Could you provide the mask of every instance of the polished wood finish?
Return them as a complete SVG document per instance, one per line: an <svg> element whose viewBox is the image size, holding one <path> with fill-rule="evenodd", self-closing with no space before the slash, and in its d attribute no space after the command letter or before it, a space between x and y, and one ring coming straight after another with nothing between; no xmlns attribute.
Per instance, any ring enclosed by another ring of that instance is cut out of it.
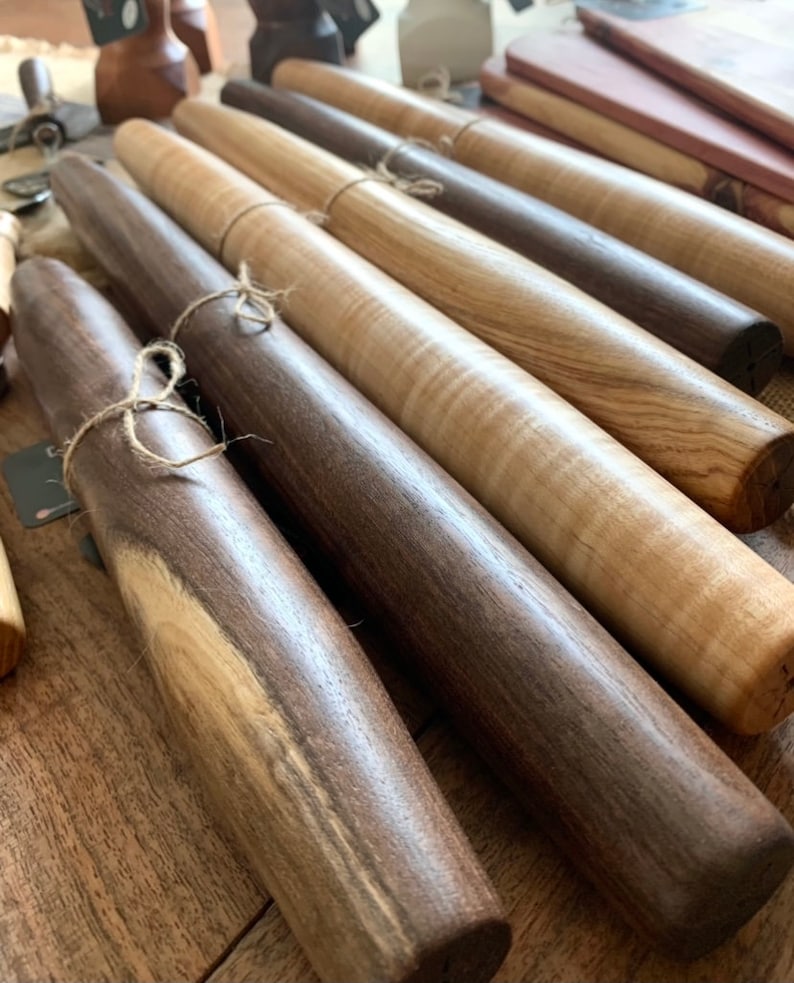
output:
<svg viewBox="0 0 794 983"><path fill-rule="evenodd" d="M743 181L716 167L705 163L696 155L686 153L654 136L642 133L589 108L533 84L507 71L504 58L490 58L481 66L480 79L483 92L492 99L536 123L541 121L554 126L556 133L551 135L594 153L703 198L729 211L753 220L773 231L792 236L786 221L786 215L792 211L792 205L784 199Z"/></svg>
<svg viewBox="0 0 794 983"><path fill-rule="evenodd" d="M321 6L317 0L247 0L258 22L249 43L251 77L264 82L269 81L275 65L285 57L314 58L340 64L344 58L342 35L331 17Z"/></svg>
<svg viewBox="0 0 794 983"><path fill-rule="evenodd" d="M239 111L198 100L185 100L173 113L177 129L298 207L325 213L324 228L563 396L729 528L744 533L766 526L785 512L794 500L794 424L743 394L563 280L481 234L376 180L362 181L361 171L277 126Z"/></svg>
<svg viewBox="0 0 794 983"><path fill-rule="evenodd" d="M9 212L0 210L0 350L10 336L10 281L16 267L16 253L19 243L21 231L21 225L18 219Z"/></svg>
<svg viewBox="0 0 794 983"><path fill-rule="evenodd" d="M730 15L744 5L725 0L720 5L726 11L684 11L675 16L635 20L584 5L576 8L577 16L589 34L635 59L784 145L794 150L794 108L791 33L791 4L770 2L754 8L751 16L762 28L754 23L749 31L736 30Z"/></svg>
<svg viewBox="0 0 794 983"><path fill-rule="evenodd" d="M173 30L179 40L187 46L194 58L201 74L223 70L224 59L217 18L211 0L171 0L171 21Z"/></svg>
<svg viewBox="0 0 794 983"><path fill-rule="evenodd" d="M794 276L794 250L790 241L711 204L622 167L473 114L341 68L290 59L281 63L273 74L273 84L316 97L407 137L420 137L435 142L454 139L454 159L540 198L663 260L766 315L783 330L785 350L794 354L794 320L788 287Z"/></svg>
<svg viewBox="0 0 794 983"><path fill-rule="evenodd" d="M130 121L117 130L115 151L139 185L232 270L249 261L254 275L273 289L290 289L282 302L285 319L478 499L607 625L730 726L754 733L785 717L794 702L788 681L794 632L793 587L694 504L557 395L288 207L270 205L278 199L209 153L143 121ZM205 189L199 201L192 189Z"/></svg>
<svg viewBox="0 0 794 983"><path fill-rule="evenodd" d="M248 80L230 80L221 91L221 102L264 117L350 161L373 167L386 160L390 171L407 179L422 177L438 181L442 192L426 199L428 204L489 236L567 280L753 396L763 389L780 365L783 343L778 329L762 317L663 263L543 202L504 185L444 157L317 100Z"/></svg>
<svg viewBox="0 0 794 983"><path fill-rule="evenodd" d="M794 201L794 156L783 147L754 130L714 110L711 106L635 63L609 50L582 33L568 30L537 31L513 42L506 49L505 60L508 71L662 142L705 163L790 202Z"/></svg>
<svg viewBox="0 0 794 983"><path fill-rule="evenodd" d="M102 46L96 66L95 78L97 107L104 123L115 124L132 117L159 119L168 117L179 100L199 92L199 70L187 47L173 33L170 20L170 0L144 0L149 22L145 31L126 39Z"/></svg>
<svg viewBox="0 0 794 983"><path fill-rule="evenodd" d="M11 568L3 545L0 540L0 680L17 667L25 646L26 632L23 616Z"/></svg>
<svg viewBox="0 0 794 983"><path fill-rule="evenodd" d="M272 892L318 973L326 980L416 980L437 978L443 965L453 979L487 980L503 959L510 938L496 896L366 658L339 617L225 460L202 461L183 474L165 472L133 457L119 426L105 424L91 430L75 453L72 480L105 561L146 643L146 657L172 719L219 812L251 867ZM85 419L126 396L137 347L129 331L108 303L61 263L36 258L22 265L14 277L15 342L59 443L69 439ZM192 457L213 443L198 423L176 414L150 411L137 417L141 439L158 454ZM144 374L143 395L162 389L160 374L151 367Z"/></svg>
<svg viewBox="0 0 794 983"><path fill-rule="evenodd" d="M750 785L581 607L449 477L281 322L258 334L235 321L233 295L200 308L178 337L208 405L223 405L227 434L266 433L273 444L247 443L261 475L289 502L438 695L461 730L604 893L641 932L674 951L701 952L727 936L759 898L758 885L746 872L755 866L778 873L785 869L786 829ZM53 186L82 242L94 254L137 323L155 334L200 297L234 288L234 279L150 202L86 160L72 156L54 168ZM548 757L555 734L567 734L555 753L555 779L548 780ZM676 808L659 808L659 789ZM145 257L136 245L147 242Z"/></svg>

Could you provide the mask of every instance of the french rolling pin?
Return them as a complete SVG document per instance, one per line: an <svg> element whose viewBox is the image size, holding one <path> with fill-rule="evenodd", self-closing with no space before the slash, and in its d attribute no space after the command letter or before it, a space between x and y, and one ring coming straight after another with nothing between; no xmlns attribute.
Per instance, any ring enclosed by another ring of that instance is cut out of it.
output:
<svg viewBox="0 0 794 983"><path fill-rule="evenodd" d="M288 291L281 301L285 320L456 478L609 628L730 727L746 733L760 732L783 720L793 707L794 586L656 473L552 391L225 163L193 144L143 121L128 121L115 134L115 152L139 185L231 270L248 261L253 276L273 289Z"/></svg>
<svg viewBox="0 0 794 983"><path fill-rule="evenodd" d="M786 353L794 354L794 316L788 286L794 276L794 248L790 240L691 195L629 169L507 125L352 71L298 59L286 59L275 68L271 83L323 100L401 135L447 144L456 160L544 200L625 241L764 314L782 329Z"/></svg>
<svg viewBox="0 0 794 983"><path fill-rule="evenodd" d="M794 503L794 425L562 279L480 233L377 180L363 180L358 169L274 124L234 109L198 100L183 100L172 115L178 131L217 154L289 202L325 213L327 230L560 394L734 532L750 532L771 524Z"/></svg>
<svg viewBox="0 0 794 983"><path fill-rule="evenodd" d="M203 297L228 290L231 295L200 307L179 334L189 370L210 405L222 405L227 434L266 433L273 444L243 443L263 477L292 507L443 701L456 724L578 865L636 929L680 955L693 956L727 936L787 868L792 835L758 792L575 600L449 476L278 319L266 331L253 333L235 319L234 278L148 200L84 158L73 156L56 165L52 184L74 230L148 334L178 322L181 313ZM746 875L753 869L769 871L769 884ZM554 753L555 777L548 781L549 754Z"/></svg>
<svg viewBox="0 0 794 983"><path fill-rule="evenodd" d="M228 81L220 92L222 103L262 116L345 159L374 168L383 161L391 171L406 179L421 177L439 182L441 192L424 200L443 213L460 220L559 275L751 395L759 394L778 369L782 354L782 339L778 328L762 316L692 278L556 208L369 123L317 100L246 79Z"/></svg>
<svg viewBox="0 0 794 983"><path fill-rule="evenodd" d="M367 659L341 620L225 460L202 460L181 474L133 458L118 419L94 426L74 450L70 482L89 517L100 552L146 642L144 652L176 730L251 868L268 888L321 978L339 981L489 979L505 954L510 934L491 886ZM69 441L88 418L128 396L138 344L112 307L67 267L51 260L33 259L20 266L13 283L15 340L37 397L59 442ZM204 453L213 443L202 427L176 412L137 413L137 435L155 454L179 458ZM162 375L147 367L140 392L145 396L163 389Z"/></svg>

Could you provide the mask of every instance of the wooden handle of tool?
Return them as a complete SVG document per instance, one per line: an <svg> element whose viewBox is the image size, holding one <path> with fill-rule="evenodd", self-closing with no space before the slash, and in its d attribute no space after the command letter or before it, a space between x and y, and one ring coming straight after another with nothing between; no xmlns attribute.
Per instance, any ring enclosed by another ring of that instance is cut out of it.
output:
<svg viewBox="0 0 794 983"><path fill-rule="evenodd" d="M95 71L96 101L103 123L115 124L129 118L139 116L151 119L168 118L179 99L198 93L200 86L199 69L187 47L176 36L171 28L169 0L144 0L148 18L148 26L143 32L101 47Z"/></svg>
<svg viewBox="0 0 794 983"><path fill-rule="evenodd" d="M117 419L92 429L75 452L72 483L91 520L100 551L147 643L145 653L175 726L250 865L272 893L321 977L331 980L467 979L489 979L506 952L510 935L492 889L375 674L348 630L227 463L219 459L202 461L181 475L134 459ZM38 398L60 442L70 438L83 421L127 395L137 343L110 305L66 267L49 260L31 260L20 267L14 279L15 338ZM160 455L183 457L200 453L213 443L201 425L175 413L149 411L136 416L139 438ZM163 379L152 367L145 372L141 393L159 392Z"/></svg>
<svg viewBox="0 0 794 983"><path fill-rule="evenodd" d="M278 90L251 80L230 80L221 91L221 102L263 116L345 159L372 167L385 158L391 171L407 179L422 177L438 181L444 191L424 200L433 207L491 237L570 282L753 396L763 389L780 366L783 344L779 329L763 317L693 279L556 208L415 144L319 101L285 90Z"/></svg>
<svg viewBox="0 0 794 983"><path fill-rule="evenodd" d="M177 129L293 204L327 213L324 228L555 390L733 531L752 532L778 519L794 503L794 424L720 379L568 283L485 236L376 181L361 181L361 171L273 124L229 108L197 100L184 100L173 113Z"/></svg>
<svg viewBox="0 0 794 983"><path fill-rule="evenodd" d="M342 36L334 21L317 0L247 0L258 23L249 43L251 76L262 81L269 80L274 67L278 62L287 57L311 58L339 64L345 59Z"/></svg>
<svg viewBox="0 0 794 983"><path fill-rule="evenodd" d="M188 48L193 56L201 74L223 70L224 60L222 46L216 14L209 0L171 0L171 20L174 33Z"/></svg>
<svg viewBox="0 0 794 983"><path fill-rule="evenodd" d="M786 353L794 354L794 316L788 286L794 279L794 248L790 240L677 189L623 167L514 128L493 119L482 118L349 70L289 58L276 67L272 84L316 97L406 137L420 137L434 142L453 141L455 160L538 197L625 241L764 314L782 329Z"/></svg>
<svg viewBox="0 0 794 983"><path fill-rule="evenodd" d="M116 132L116 151L138 184L231 269L249 261L253 275L273 289L291 289L281 302L286 320L492 512L530 551L607 625L729 726L747 732L762 730L783 719L794 706L794 693L787 682L794 670L794 587L684 496L558 396L288 207L270 207L277 199L209 153L142 121L130 121ZM197 202L194 187L205 189Z"/></svg>
<svg viewBox="0 0 794 983"><path fill-rule="evenodd" d="M2 542L0 542L0 679L15 669L18 664L25 646L26 632L22 611L9 562Z"/></svg>
<svg viewBox="0 0 794 983"><path fill-rule="evenodd" d="M25 59L19 64L18 72L20 85L29 110L35 107L54 103L54 96L52 78L45 62L41 58L33 57Z"/></svg>
<svg viewBox="0 0 794 983"><path fill-rule="evenodd" d="M16 267L16 253L21 233L21 223L12 213L0 211L0 350L10 335L10 281Z"/></svg>
<svg viewBox="0 0 794 983"><path fill-rule="evenodd" d="M241 332L235 318L234 279L149 201L82 157L72 156L55 166L53 190L80 240L102 266L122 300L136 312L135 323L155 333L201 297L229 290L230 296L199 308L178 337L207 403L222 406L227 434L266 433L273 444L243 443L264 477L294 509L434 688L460 728L606 896L644 933L680 953L698 954L729 934L767 892L747 869L769 871L770 888L787 868L794 838L778 814L700 731L549 574L449 477L278 319L266 332ZM555 779L548 781L549 741L555 741Z"/></svg>

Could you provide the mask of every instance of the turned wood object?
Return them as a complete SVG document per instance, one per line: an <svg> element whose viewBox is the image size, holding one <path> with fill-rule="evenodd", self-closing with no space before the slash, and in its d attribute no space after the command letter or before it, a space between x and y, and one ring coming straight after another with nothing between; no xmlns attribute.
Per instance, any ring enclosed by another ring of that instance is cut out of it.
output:
<svg viewBox="0 0 794 983"><path fill-rule="evenodd" d="M320 5L317 0L247 0L258 22L249 43L251 77L264 82L268 82L275 66L282 59L292 57L314 59L341 64L344 58L344 51L342 35L331 17Z"/></svg>
<svg viewBox="0 0 794 983"><path fill-rule="evenodd" d="M510 935L497 898L371 666L342 621L224 459L205 460L177 473L134 458L117 419L92 429L75 452L72 480L105 562L146 642L144 651L174 725L245 858L274 897L320 976L326 980L441 979L443 965L452 979L489 979L506 952ZM60 263L35 258L20 266L14 280L15 340L35 391L59 443L69 440L87 418L128 395L137 345L123 321L103 298ZM151 409L137 415L137 433L146 446L166 457L189 457L207 449L213 441L195 419ZM142 395L161 391L163 379L152 367L144 375Z"/></svg>
<svg viewBox="0 0 794 983"><path fill-rule="evenodd" d="M208 405L222 405L227 434L265 433L273 443L247 442L260 474L288 502L444 702L459 728L633 926L678 952L700 953L730 932L766 894L746 870L763 869L776 884L794 842L782 819L676 705L536 561L450 478L279 319L265 332L253 332L234 316L234 295L200 307L178 337ZM98 261L137 324L155 335L201 297L234 288L235 280L152 203L88 161L74 156L58 165L52 178L56 193L82 243ZM548 776L549 753L556 759L553 781ZM145 256L135 245L146 241Z"/></svg>
<svg viewBox="0 0 794 983"><path fill-rule="evenodd" d="M171 16L172 28L178 39L187 46L194 58L201 74L223 70L224 59L219 29L216 16L210 0L171 0Z"/></svg>
<svg viewBox="0 0 794 983"><path fill-rule="evenodd" d="M139 34L102 46L95 70L96 101L103 123L115 124L132 117L159 119L168 117L179 100L198 92L200 83L198 67L188 48L175 35L170 22L170 0L144 0L148 21L148 27Z"/></svg>
<svg viewBox="0 0 794 983"><path fill-rule="evenodd" d="M506 71L504 58L491 58L483 63L479 74L482 91L491 99L535 123L553 128L552 137L575 142L579 147L701 197L723 208L757 222L775 231L790 235L785 218L793 206L781 197L737 178L689 153L607 117L602 113L533 84ZM642 86L626 86L637 100L644 103Z"/></svg>
<svg viewBox="0 0 794 983"><path fill-rule="evenodd" d="M0 680L14 670L19 662L25 646L26 632L23 616L10 565L2 541L0 541Z"/></svg>
<svg viewBox="0 0 794 983"><path fill-rule="evenodd" d="M779 329L758 314L667 265L545 203L355 117L309 97L242 79L229 81L221 91L221 102L265 117L347 160L374 168L384 160L391 171L407 179L418 177L439 181L443 192L423 200L438 210L460 220L564 278L753 396L764 388L780 365L783 344Z"/></svg>
<svg viewBox="0 0 794 983"><path fill-rule="evenodd" d="M242 112L197 100L185 100L173 116L177 129L298 207L325 213L327 230L559 393L728 527L741 533L756 530L779 518L794 501L794 425L558 277L489 238L374 179L362 181L362 171L277 126Z"/></svg>
<svg viewBox="0 0 794 983"><path fill-rule="evenodd" d="M290 208L208 152L144 121L129 121L116 132L115 151L136 182L231 270L248 261L254 277L274 289L289 290L281 302L285 320L456 478L573 593L632 648L734 729L749 733L770 728L794 707L791 679L794 638L794 586L661 477L555 393Z"/></svg>
<svg viewBox="0 0 794 983"><path fill-rule="evenodd" d="M16 266L16 253L21 233L21 225L18 219L11 213L0 210L0 351L10 335L10 282Z"/></svg>
<svg viewBox="0 0 794 983"><path fill-rule="evenodd" d="M273 76L273 84L318 98L406 137L420 137L434 142L453 141L453 158L508 184L535 195L691 275L764 314L782 329L786 352L794 354L794 310L791 305L789 285L794 277L794 248L785 238L676 189L615 164L449 105L429 100L415 93L345 69L290 58L279 65Z"/></svg>

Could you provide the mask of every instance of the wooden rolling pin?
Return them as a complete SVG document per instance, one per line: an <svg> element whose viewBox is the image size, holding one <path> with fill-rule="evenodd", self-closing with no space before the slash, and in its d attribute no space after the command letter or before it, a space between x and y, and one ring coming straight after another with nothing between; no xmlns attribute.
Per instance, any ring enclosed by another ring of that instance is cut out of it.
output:
<svg viewBox="0 0 794 983"><path fill-rule="evenodd" d="M16 267L16 253L21 233L21 225L19 221L12 213L0 210L0 358L2 354L2 349L10 335L10 281Z"/></svg>
<svg viewBox="0 0 794 983"><path fill-rule="evenodd" d="M272 77L274 86L292 89L333 104L403 136L424 138L433 142L452 141L455 160L538 197L623 240L764 314L782 329L786 353L794 354L794 310L791 305L789 285L794 278L794 248L790 240L697 198L621 166L446 104L349 70L296 59L287 59L277 66Z"/></svg>
<svg viewBox="0 0 794 983"><path fill-rule="evenodd" d="M227 434L267 433L273 444L243 443L264 478L290 504L444 702L455 723L599 889L641 932L680 955L694 956L722 940L751 911L787 867L792 835L755 789L617 644L536 561L448 476L278 319L263 333L242 332L234 314L234 279L148 200L84 158L72 156L54 168L53 187L79 239L101 265L124 303L136 312L136 324L156 333L204 295L231 290L232 295L201 307L179 335L191 377L197 379L208 405L222 405ZM750 869L769 870L769 881L761 886L746 873ZM554 741L555 777L549 782L547 762Z"/></svg>
<svg viewBox="0 0 794 983"><path fill-rule="evenodd" d="M628 245L531 196L518 191L331 106L305 96L242 79L228 81L221 91L221 102L263 116L343 158L374 168L385 159L390 170L406 179L419 177L437 181L444 191L424 200L436 209L467 224L562 277L753 396L761 391L779 368L782 354L782 339L778 328L755 312Z"/></svg>
<svg viewBox="0 0 794 983"><path fill-rule="evenodd" d="M178 131L214 152L291 203L328 214L324 228L560 394L733 531L750 532L771 524L794 503L794 424L741 392L570 284L487 237L374 179L362 181L362 171L275 125L233 109L197 100L184 100L172 115Z"/></svg>
<svg viewBox="0 0 794 983"><path fill-rule="evenodd" d="M144 651L176 730L249 864L275 898L317 972L326 980L489 979L506 953L510 935L497 898L371 666L345 626L225 460L203 460L179 474L134 458L117 419L91 429L74 452L71 484L89 516L101 554L146 642ZM111 306L63 264L34 258L19 267L13 283L15 343L55 435L63 443L92 415L127 397L138 345ZM154 453L180 458L203 453L213 442L195 419L151 409L136 416L138 436ZM163 377L151 367L144 372L142 394L160 392Z"/></svg>
<svg viewBox="0 0 794 983"><path fill-rule="evenodd" d="M130 121L116 131L115 150L138 184L232 270L249 261L253 275L273 289L289 290L281 302L286 320L464 486L606 625L729 726L749 734L774 726L794 708L794 692L788 683L794 668L794 586L663 479L556 394L304 218L208 152L144 121Z"/></svg>

